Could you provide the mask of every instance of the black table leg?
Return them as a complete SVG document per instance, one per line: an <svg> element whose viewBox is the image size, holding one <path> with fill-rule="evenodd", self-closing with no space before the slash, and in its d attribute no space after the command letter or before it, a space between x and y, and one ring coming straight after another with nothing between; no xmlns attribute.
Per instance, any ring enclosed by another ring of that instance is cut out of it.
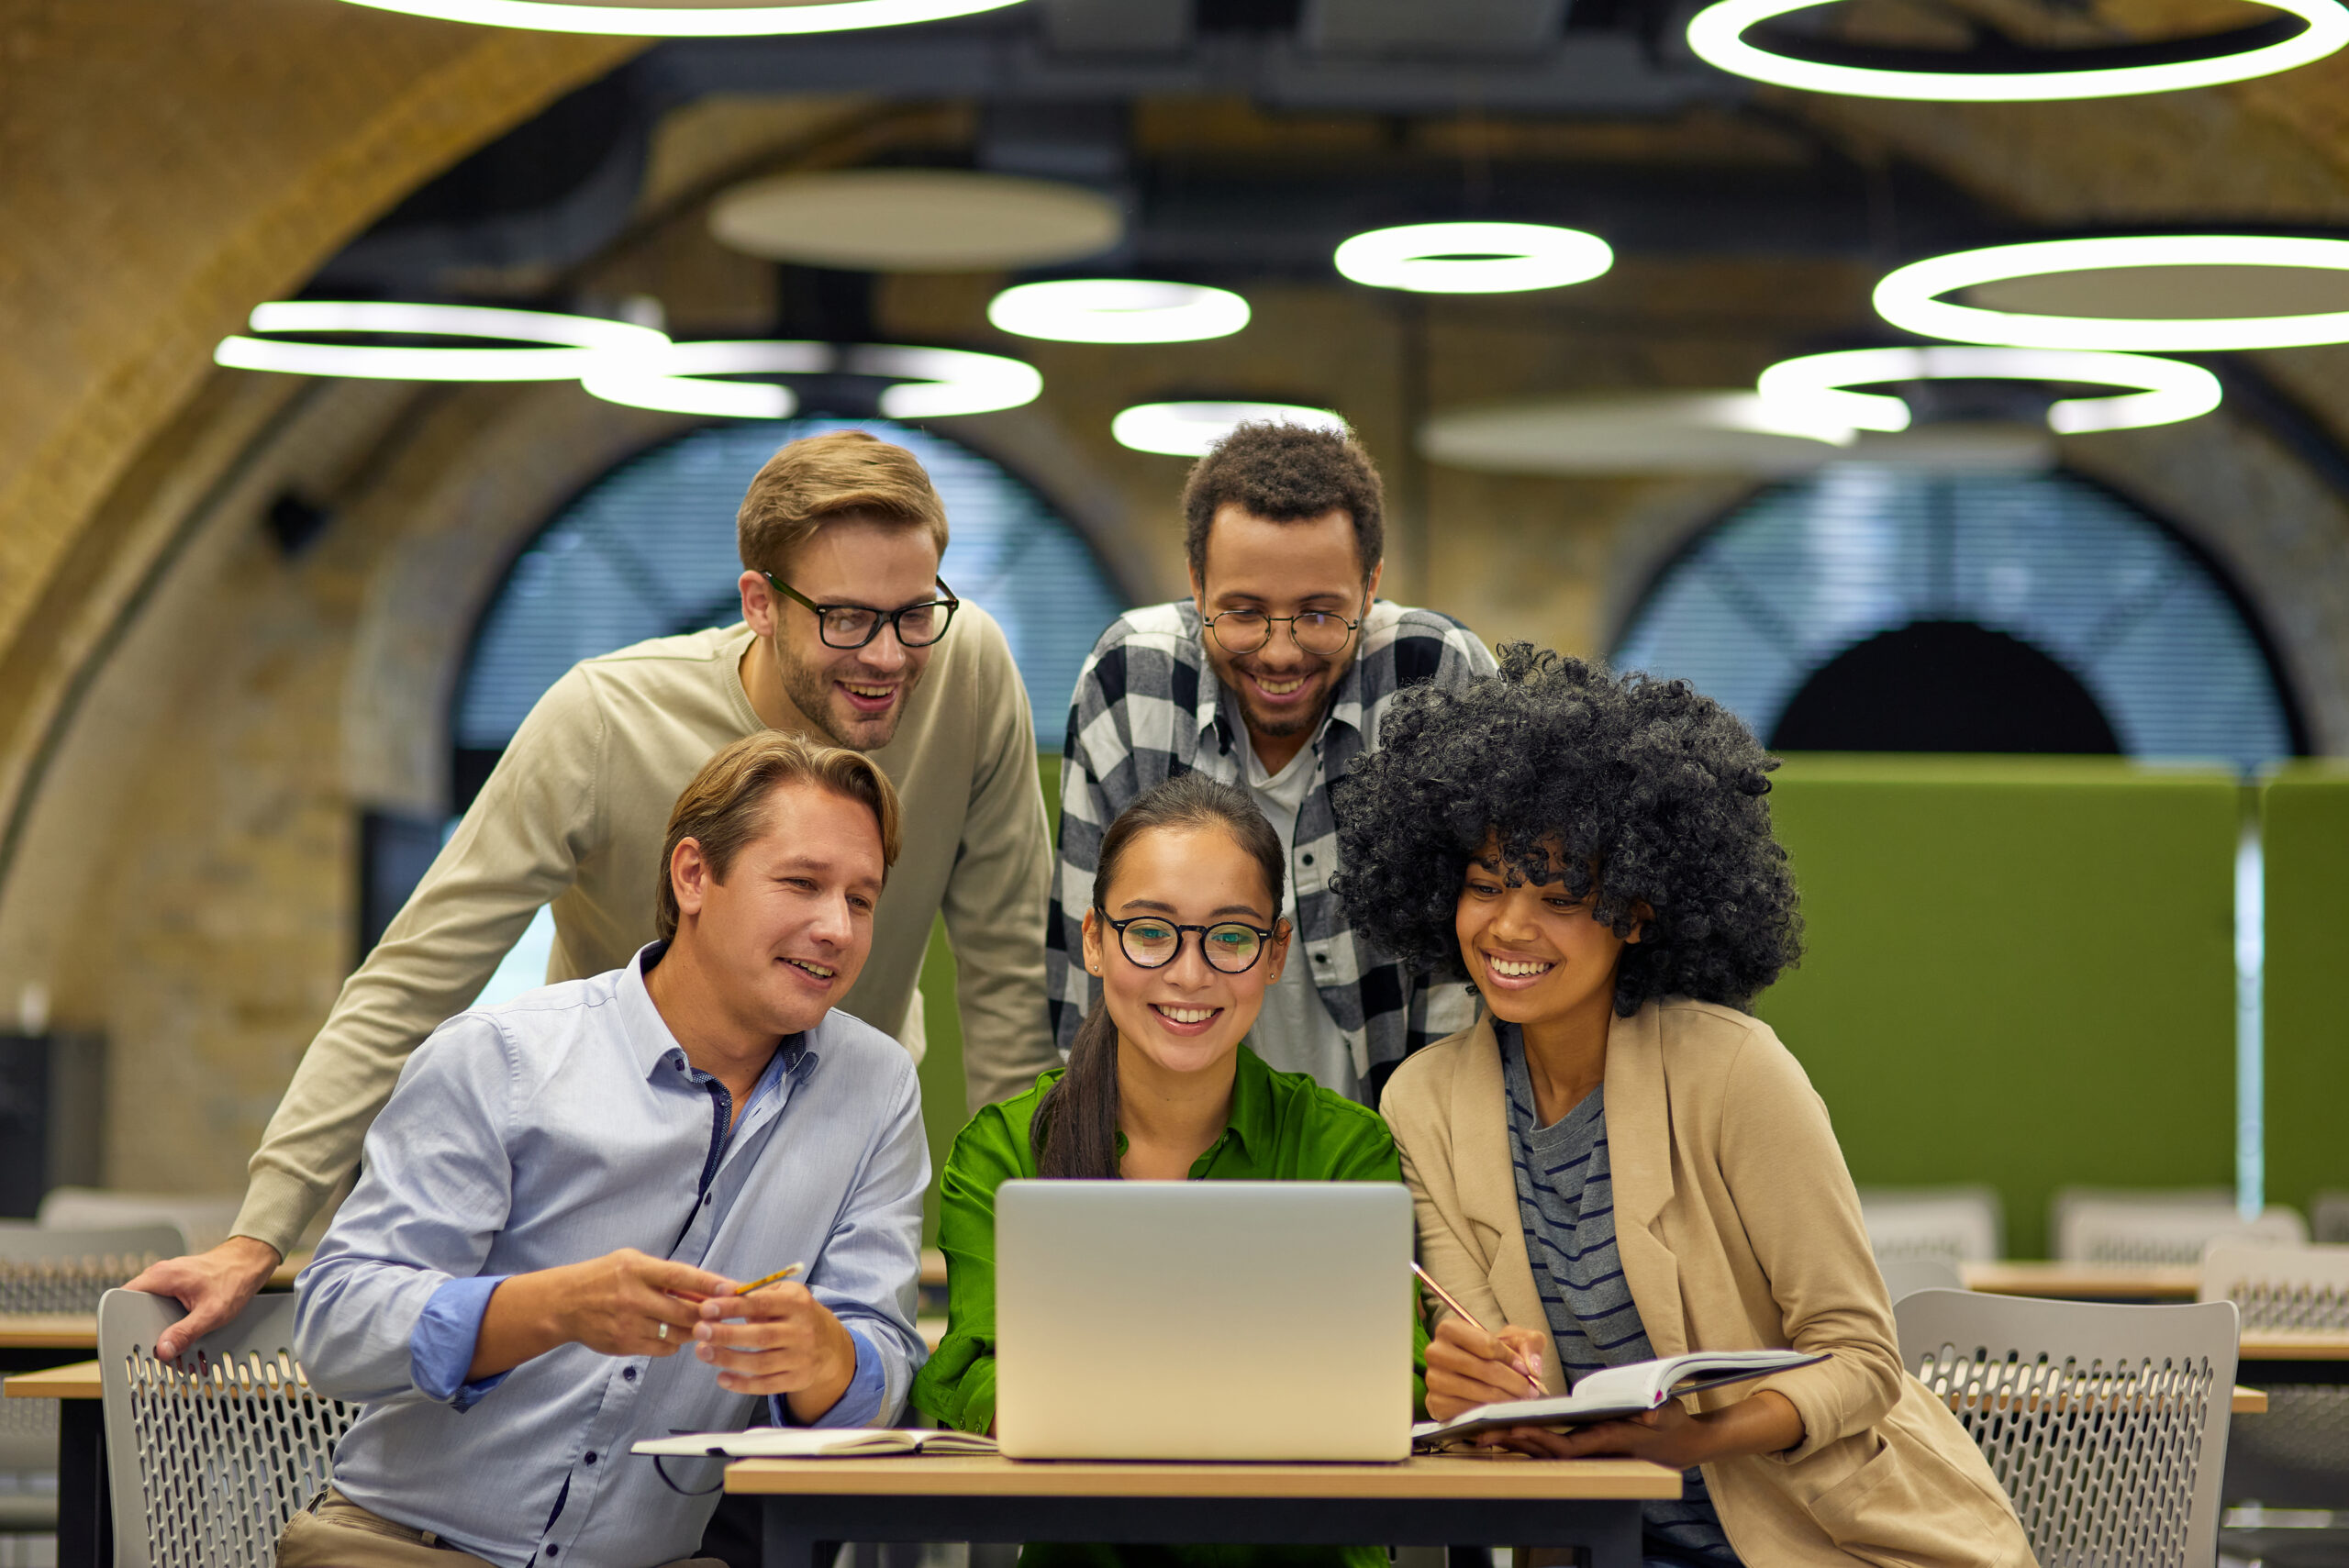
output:
<svg viewBox="0 0 2349 1568"><path fill-rule="evenodd" d="M102 1402L92 1399L67 1399L60 1402L59 1523L57 1543L59 1568L113 1568L114 1544Z"/></svg>

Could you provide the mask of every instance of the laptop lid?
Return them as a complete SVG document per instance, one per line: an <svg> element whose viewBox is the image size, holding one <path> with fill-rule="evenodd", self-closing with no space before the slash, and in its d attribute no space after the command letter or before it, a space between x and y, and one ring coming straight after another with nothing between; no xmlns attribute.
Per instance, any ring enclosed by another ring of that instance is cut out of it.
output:
<svg viewBox="0 0 2349 1568"><path fill-rule="evenodd" d="M1401 1461L1409 1452L1413 1214L1408 1190L1397 1183L1012 1181L996 1191L997 1437L1006 1454L1022 1458Z"/></svg>

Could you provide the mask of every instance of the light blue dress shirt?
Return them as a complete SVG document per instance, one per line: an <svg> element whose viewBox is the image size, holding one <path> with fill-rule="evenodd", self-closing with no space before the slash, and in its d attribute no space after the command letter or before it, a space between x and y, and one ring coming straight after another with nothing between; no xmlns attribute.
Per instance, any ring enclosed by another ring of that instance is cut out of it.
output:
<svg viewBox="0 0 2349 1568"><path fill-rule="evenodd" d="M417 1050L366 1140L364 1175L297 1284L296 1349L314 1388L367 1407L337 1450L334 1483L353 1502L507 1568L650 1568L693 1553L716 1498L681 1496L628 1448L644 1437L740 1427L775 1414L751 1396L726 1392L690 1349L667 1358L610 1358L569 1343L496 1377L464 1383L483 1312L497 1279L634 1248L745 1280L804 1261L810 1287L857 1341L856 1380L821 1425L893 1418L925 1353L912 1323L928 1161L912 1061L898 1043L837 1010L780 1050L729 1131L724 1086L691 1068L651 1003L641 973L662 951L656 943L626 968L454 1018ZM668 1462L680 1486L713 1485L718 1462Z"/></svg>

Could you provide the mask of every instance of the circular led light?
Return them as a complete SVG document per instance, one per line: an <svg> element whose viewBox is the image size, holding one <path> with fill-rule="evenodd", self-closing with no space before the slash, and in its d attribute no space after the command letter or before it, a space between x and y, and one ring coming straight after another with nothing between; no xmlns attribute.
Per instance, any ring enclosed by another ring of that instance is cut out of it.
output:
<svg viewBox="0 0 2349 1568"><path fill-rule="evenodd" d="M1251 319L1248 303L1236 293L1200 285L1130 279L1072 279L1015 285L996 295L987 308L988 320L1001 330L1032 338L1087 343L1146 343L1200 340L1228 336L1243 328Z"/></svg>
<svg viewBox="0 0 2349 1568"><path fill-rule="evenodd" d="M2188 419L2219 406L2221 388L2214 374L2197 365L2149 356L2088 351L1970 347L1873 349L1812 355L1783 361L1764 372L1756 385L1765 402L1867 430L1902 431L1911 418L1907 403L1896 396L1850 391L1851 386L1913 380L2021 380L2088 383L2143 389L2125 395L2056 400L2046 413L2049 428L2063 434L2138 428Z"/></svg>
<svg viewBox="0 0 2349 1568"><path fill-rule="evenodd" d="M556 0L348 0L373 8L454 21L535 30L646 37L720 37L824 32L912 24L976 13L1015 4L1018 0L834 0L815 4L731 6L633 6L560 3Z"/></svg>
<svg viewBox="0 0 2349 1568"><path fill-rule="evenodd" d="M1347 421L1334 412L1300 406L1258 402L1190 401L1138 405L1123 410L1112 419L1112 438L1130 450L1185 457L1201 457L1244 421L1284 423L1348 434Z"/></svg>
<svg viewBox="0 0 2349 1568"><path fill-rule="evenodd" d="M838 346L815 341L743 340L674 344L656 355L637 356L586 372L580 379L586 390L607 401L664 411L732 417L782 417L796 411L797 397L786 385L708 379L731 375L843 373L892 380L878 399L879 412L892 418L915 419L981 413L1019 406L1041 392L1041 377L1032 367L1008 358L963 350L888 345Z"/></svg>
<svg viewBox="0 0 2349 1568"><path fill-rule="evenodd" d="M671 339L655 328L605 319L529 310L389 302L287 301L261 304L248 319L253 332L278 334L364 334L498 339L560 346L538 348L446 348L318 343L231 336L216 346L215 362L226 367L319 376L440 382L503 382L571 379L612 360L666 350Z"/></svg>
<svg viewBox="0 0 2349 1568"><path fill-rule="evenodd" d="M1067 182L974 170L917 168L855 168L780 174L748 181L726 190L711 205L707 224L712 237L728 248L769 260L843 270L889 272L992 271L1055 265L1098 253L1118 243L1126 229L1120 203L1098 190Z"/></svg>
<svg viewBox="0 0 2349 1568"><path fill-rule="evenodd" d="M1970 286L2054 273L2128 268L2215 266L2349 271L2349 240L2294 237L2205 235L2110 237L2028 242L1955 253L1909 264L1887 275L1876 286L1873 304L1886 321L1921 335L2005 346L2085 350L2214 350L2284 348L2349 341L2349 311L2204 319L2130 318L2021 314L1949 303L1938 296Z"/></svg>
<svg viewBox="0 0 2349 1568"><path fill-rule="evenodd" d="M1500 293L1557 287L1595 278L1609 269L1614 254L1605 240L1586 232L1546 225L1493 222L1424 223L1369 231L1343 241L1333 254L1334 265L1342 275L1359 284L1428 293Z"/></svg>
<svg viewBox="0 0 2349 1568"><path fill-rule="evenodd" d="M1777 85L1840 95L1927 101L2014 102L2095 98L2208 86L2285 71L2321 59L2349 43L2349 9L2332 0L2257 0L2288 16L2201 38L2122 46L2000 51L1979 56L1971 67L1963 55L1944 64L1933 59L1940 51L1812 41L1766 50L1744 40L1745 31L1758 24L1828 0L1720 0L1692 18L1686 36L1694 53L1723 71Z"/></svg>

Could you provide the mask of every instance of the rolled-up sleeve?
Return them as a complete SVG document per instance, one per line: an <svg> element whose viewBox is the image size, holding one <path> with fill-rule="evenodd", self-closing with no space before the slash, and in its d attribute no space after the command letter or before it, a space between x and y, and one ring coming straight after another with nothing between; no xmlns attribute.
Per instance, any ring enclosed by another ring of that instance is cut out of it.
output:
<svg viewBox="0 0 2349 1568"><path fill-rule="evenodd" d="M909 1059L902 1062L895 1102L872 1148L860 1181L848 1199L812 1271L808 1288L859 1341L857 1373L848 1391L818 1425L848 1427L896 1417L928 1353L913 1322L918 1284L923 1195L929 1184L930 1164L915 1070ZM878 1395L856 1420L842 1409L877 1384Z"/></svg>
<svg viewBox="0 0 2349 1568"><path fill-rule="evenodd" d="M432 1350L456 1338L469 1310L474 1336L494 1282L473 1301L462 1295L433 1304L451 1281L475 1281L511 1207L512 1172L508 1146L516 1067L504 1035L490 1017L468 1012L444 1024L411 1057L390 1100L366 1137L363 1174L315 1259L296 1281L295 1347L312 1387L338 1398L364 1402L417 1393L443 1403L470 1403L462 1376L451 1384ZM420 1382L417 1351L422 1328L431 1383Z"/></svg>

